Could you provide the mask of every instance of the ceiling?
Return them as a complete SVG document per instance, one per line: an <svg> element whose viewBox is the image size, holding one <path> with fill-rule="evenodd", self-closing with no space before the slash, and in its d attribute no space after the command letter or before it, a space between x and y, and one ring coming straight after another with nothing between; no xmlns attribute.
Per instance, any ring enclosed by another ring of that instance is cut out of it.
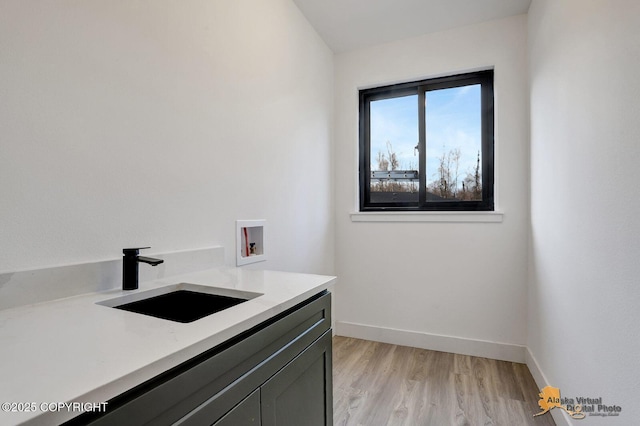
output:
<svg viewBox="0 0 640 426"><path fill-rule="evenodd" d="M337 53L375 45L448 29L526 13L532 0L293 0L331 49Z"/></svg>

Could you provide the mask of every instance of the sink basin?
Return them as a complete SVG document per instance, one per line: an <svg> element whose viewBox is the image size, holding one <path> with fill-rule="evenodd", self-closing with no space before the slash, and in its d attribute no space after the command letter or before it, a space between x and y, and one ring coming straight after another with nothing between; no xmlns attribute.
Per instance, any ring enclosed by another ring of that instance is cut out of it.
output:
<svg viewBox="0 0 640 426"><path fill-rule="evenodd" d="M183 323L189 323L237 305L259 296L262 294L229 289L218 288L185 283L174 285L151 290L104 301L98 304L132 312Z"/></svg>

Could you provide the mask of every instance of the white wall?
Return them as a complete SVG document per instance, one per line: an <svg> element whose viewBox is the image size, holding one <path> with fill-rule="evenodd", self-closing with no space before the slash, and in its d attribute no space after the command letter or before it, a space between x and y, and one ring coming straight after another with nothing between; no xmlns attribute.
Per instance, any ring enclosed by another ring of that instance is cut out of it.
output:
<svg viewBox="0 0 640 426"><path fill-rule="evenodd" d="M638 101L640 94L640 3L634 0L534 0L529 13L529 32L531 99L531 278L529 294L529 351L550 384L560 388L563 396L602 396L604 404L622 406L620 418L587 418L589 425L637 424L640 414L640 368L639 359L640 289L638 285L640 274L640 167L640 127Z"/></svg>
<svg viewBox="0 0 640 426"><path fill-rule="evenodd" d="M73 1L3 0L0 9L0 272L117 258L125 246L151 245L152 253L224 245L227 263L235 263L235 219L268 219L268 262L255 267L310 272L333 273L333 224L331 147L333 68L333 55L290 0Z"/></svg>
<svg viewBox="0 0 640 426"><path fill-rule="evenodd" d="M519 345L526 344L526 306L528 203L528 101L526 47L526 16L518 16L337 55L335 59L335 107L336 269L341 282L337 289L337 333L357 334L366 329L354 324L370 326L377 338L409 331L416 339L404 342L416 345L425 335L440 335ZM497 209L505 213L503 223L352 223L349 214L358 209L358 88L379 85L477 69L495 66L496 116L496 177Z"/></svg>

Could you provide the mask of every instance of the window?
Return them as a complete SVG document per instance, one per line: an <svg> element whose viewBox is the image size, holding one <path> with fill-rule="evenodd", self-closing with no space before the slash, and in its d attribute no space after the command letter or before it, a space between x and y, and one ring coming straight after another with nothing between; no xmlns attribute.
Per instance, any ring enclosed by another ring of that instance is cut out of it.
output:
<svg viewBox="0 0 640 426"><path fill-rule="evenodd" d="M493 71L489 70L369 89L360 91L360 170L360 211L494 211L494 124Z"/></svg>

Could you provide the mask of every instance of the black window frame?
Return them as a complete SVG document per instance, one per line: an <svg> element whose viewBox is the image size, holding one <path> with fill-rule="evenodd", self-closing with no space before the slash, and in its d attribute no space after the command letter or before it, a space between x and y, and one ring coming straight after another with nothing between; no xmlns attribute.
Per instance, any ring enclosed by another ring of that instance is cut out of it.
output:
<svg viewBox="0 0 640 426"><path fill-rule="evenodd" d="M493 69L473 72L360 90L359 95L359 179L360 211L494 211L494 126L494 74ZM477 84L481 85L481 140L482 200L466 201L427 201L426 166L425 93L432 90L452 88ZM370 102L408 95L418 95L418 105L419 189L417 202L393 202L377 203L371 202L370 192L371 184L370 117Z"/></svg>

